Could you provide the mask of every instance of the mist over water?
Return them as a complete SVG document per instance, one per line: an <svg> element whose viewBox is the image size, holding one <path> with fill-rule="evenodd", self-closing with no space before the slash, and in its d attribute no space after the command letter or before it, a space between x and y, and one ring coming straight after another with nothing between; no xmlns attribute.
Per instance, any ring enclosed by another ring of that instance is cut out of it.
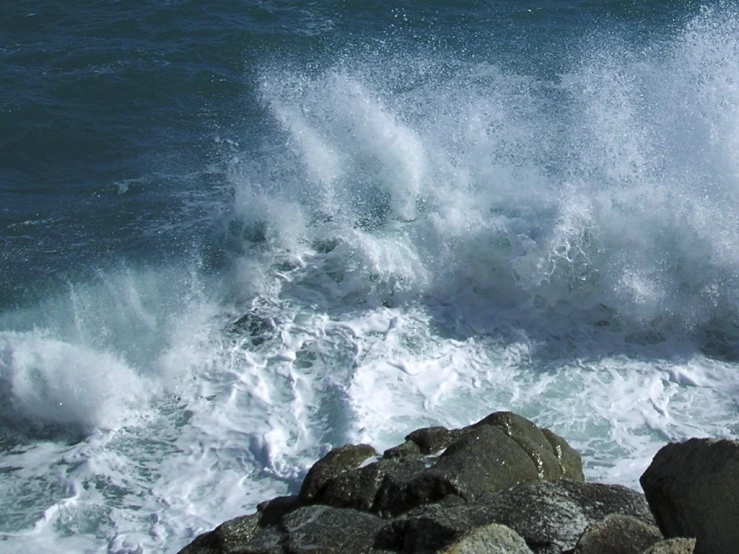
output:
<svg viewBox="0 0 739 554"><path fill-rule="evenodd" d="M703 11L654 40L634 40L616 28L602 27L574 42L560 72L522 71L521 66L462 54L439 44L404 48L392 41L331 53L307 65L296 56L265 56L251 72L258 138L239 143L218 137L225 161L202 170L225 180L227 193L193 196L193 218L210 218L207 233L200 224L179 260L162 264L116 260L83 278L70 278L36 303L0 312L0 471L10 478L0 481L0 551L34 550L127 553L176 551L196 535L274 495L295 492L311 463L333 446L359 440L386 449L421 425L463 426L495 410L513 410L562 435L582 453L588 478L638 487L637 479L661 444L691 436L736 436L739 324L737 316L739 216L739 13L728 3ZM168 234L172 226L148 220L147 232Z"/></svg>

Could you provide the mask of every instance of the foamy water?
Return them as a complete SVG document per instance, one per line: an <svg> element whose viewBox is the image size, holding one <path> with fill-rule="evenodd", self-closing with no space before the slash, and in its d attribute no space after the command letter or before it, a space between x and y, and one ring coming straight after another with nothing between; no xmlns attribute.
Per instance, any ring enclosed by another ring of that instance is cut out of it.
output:
<svg viewBox="0 0 739 554"><path fill-rule="evenodd" d="M218 272L203 267L198 259L165 268L120 267L102 270L87 284L72 283L36 308L0 315L0 417L3 423L0 493L3 505L0 551L104 552L111 553L174 552L198 534L272 496L296 491L309 466L333 446L361 440L381 450L399 442L412 429L426 425L462 426L496 410L513 410L564 436L582 454L588 478L634 487L655 452L666 442L692 436L737 436L737 272L739 160L739 17L727 9L703 12L670 40L633 47L603 35L584 42L578 64L551 82L436 52L387 59L386 52L347 55L329 67L302 69L265 64L257 83L271 132L263 144L237 153L226 170L234 191L220 225L228 261Z"/></svg>

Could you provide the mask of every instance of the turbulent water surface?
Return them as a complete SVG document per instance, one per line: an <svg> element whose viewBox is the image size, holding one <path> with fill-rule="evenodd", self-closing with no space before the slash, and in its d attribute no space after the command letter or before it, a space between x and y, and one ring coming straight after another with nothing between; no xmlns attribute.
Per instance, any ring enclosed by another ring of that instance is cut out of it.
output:
<svg viewBox="0 0 739 554"><path fill-rule="evenodd" d="M494 410L513 410L557 431L582 453L588 478L633 486L660 445L690 436L739 435L739 156L739 5L730 1L560 0L425 2L124 0L107 2L7 1L0 10L0 423L0 552L174 553L197 534L269 497L295 491L310 464L334 445L362 441L384 449L422 425L463 426Z"/></svg>

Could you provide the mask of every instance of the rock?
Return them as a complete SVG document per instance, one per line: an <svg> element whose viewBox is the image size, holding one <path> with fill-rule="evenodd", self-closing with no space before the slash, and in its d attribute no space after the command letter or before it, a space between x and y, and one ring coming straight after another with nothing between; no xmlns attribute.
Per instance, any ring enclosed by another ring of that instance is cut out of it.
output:
<svg viewBox="0 0 739 554"><path fill-rule="evenodd" d="M281 520L283 516L301 506L301 502L298 496L281 496L258 504L257 509L259 516L259 526L264 527L277 524Z"/></svg>
<svg viewBox="0 0 739 554"><path fill-rule="evenodd" d="M694 538L674 538L658 542L647 550L642 553L644 554L693 554L696 542Z"/></svg>
<svg viewBox="0 0 739 554"><path fill-rule="evenodd" d="M535 465L522 449L499 429L489 426L484 426L469 431L450 445L439 458L427 458L423 461L415 459L399 461L394 465L385 461L383 481L373 504L373 511L387 517L393 517L421 505L437 502L450 495L469 501L486 492L503 490L524 482L537 480L538 476ZM372 466L381 466L374 463L362 470L376 470Z"/></svg>
<svg viewBox="0 0 739 554"><path fill-rule="evenodd" d="M405 484L409 479L423 471L425 467L423 462L419 459L398 459L396 460L382 460L351 472L340 475L330 481L315 498L316 502L337 507L347 507L384 514L390 512L389 507L395 498L387 498L387 490L392 489L395 483ZM398 506L399 511L404 506Z"/></svg>
<svg viewBox="0 0 739 554"><path fill-rule="evenodd" d="M454 430L452 431L440 426L435 427L421 428L407 435L404 443L385 451L383 458L390 458L407 456L430 455L438 455L451 444L454 439L459 437L461 430Z"/></svg>
<svg viewBox="0 0 739 554"><path fill-rule="evenodd" d="M581 457L579 453L574 449L561 437L548 429L542 428L542 432L549 442L561 467L562 473L561 478L579 481L585 481Z"/></svg>
<svg viewBox="0 0 739 554"><path fill-rule="evenodd" d="M385 452L382 460L358 467L375 453L369 446L344 447L331 452L310 470L299 495L303 503L322 503L327 505L371 511L386 517L393 517L421 505L438 502L449 495L470 501L486 493L505 490L523 483L567 477L578 480L584 480L580 457L562 438L549 431L543 431L524 418L508 412L497 412L466 428L451 431L441 427L419 429L406 436L406 442Z"/></svg>
<svg viewBox="0 0 739 554"><path fill-rule="evenodd" d="M429 455L439 454L442 450L446 449L459 434L457 431L452 431L440 426L419 429L406 436L406 440L411 442L417 445L422 454Z"/></svg>
<svg viewBox="0 0 739 554"><path fill-rule="evenodd" d="M528 449L522 448L520 444L501 429L490 425L482 425L467 432L448 447L428 472L428 476L447 484L448 488L460 497L471 500L487 492L493 492L507 489L522 483L537 481L543 473L529 454Z"/></svg>
<svg viewBox="0 0 739 554"><path fill-rule="evenodd" d="M383 459L388 459L412 456L421 456L421 451L418 445L410 440L406 440L404 443L386 450L383 454Z"/></svg>
<svg viewBox="0 0 739 554"><path fill-rule="evenodd" d="M313 552L319 552L327 554L339 554L371 552L375 536L385 522L373 515L349 509L340 510L324 506L313 506L300 509L290 514L283 519L283 525L288 535L287 546L290 553Z"/></svg>
<svg viewBox="0 0 739 554"><path fill-rule="evenodd" d="M541 429L525 418L510 412L495 412L472 426L490 425L501 429L523 449L536 465L539 475L539 479L548 480L563 478L580 481L584 481L581 456L560 437L548 429Z"/></svg>
<svg viewBox="0 0 739 554"><path fill-rule="evenodd" d="M228 551L231 554L282 554L286 552L293 554L311 553L334 554L367 554L381 552L373 548L374 538L384 522L378 516L350 509L339 509L326 506L314 505L300 508L285 515L280 524L266 529L260 533L250 541Z"/></svg>
<svg viewBox="0 0 739 554"><path fill-rule="evenodd" d="M639 554L664 538L656 526L647 524L631 516L613 514L600 521L588 526L576 545L574 554Z"/></svg>
<svg viewBox="0 0 739 554"><path fill-rule="evenodd" d="M640 480L651 509L659 526L665 537L696 537L695 554L725 554L736 553L739 543L739 494L739 441L700 439L691 439L685 442L670 444L660 450Z"/></svg>
<svg viewBox="0 0 739 554"><path fill-rule="evenodd" d="M199 535L187 546L178 552L180 554L220 554L247 543L257 535L260 530L259 521L261 515L257 513L232 519L218 526L212 531Z"/></svg>
<svg viewBox="0 0 739 554"><path fill-rule="evenodd" d="M559 480L526 484L495 494L487 494L473 502L452 506L434 504L417 508L397 518L383 529L378 536L377 546L385 549L413 553L431 552L440 546L450 545L474 528L494 523L505 525L517 532L534 552L541 554L559 553L573 548L587 527L611 514L630 515L647 524L655 525L643 495L622 486Z"/></svg>
<svg viewBox="0 0 739 554"><path fill-rule="evenodd" d="M488 524L471 530L454 543L440 552L442 554L533 554L521 537L508 527L496 524Z"/></svg>
<svg viewBox="0 0 739 554"><path fill-rule="evenodd" d="M563 545L571 548L587 525L613 512L639 516L633 491L559 479L563 477L583 481L580 456L560 437L515 414L500 411L457 431L435 426L410 432L403 444L387 450L381 460L370 445L350 445L332 450L310 469L297 496L276 498L259 505L257 514L233 520L195 539L182 554L256 554L299 553L304 551L360 553L403 552L473 552L497 547L518 553L522 536L536 552L561 552ZM644 513L647 505L640 498ZM496 524L507 525L512 531Z"/></svg>
<svg viewBox="0 0 739 554"><path fill-rule="evenodd" d="M375 449L368 445L347 445L333 450L312 466L303 482L299 495L302 502L307 503L313 501L325 485L343 473L360 467L363 462L377 455Z"/></svg>

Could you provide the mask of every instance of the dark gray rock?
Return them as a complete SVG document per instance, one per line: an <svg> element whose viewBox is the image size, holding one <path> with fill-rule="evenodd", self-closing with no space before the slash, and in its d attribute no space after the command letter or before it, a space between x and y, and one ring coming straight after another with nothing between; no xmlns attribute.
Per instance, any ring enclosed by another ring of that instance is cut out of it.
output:
<svg viewBox="0 0 739 554"><path fill-rule="evenodd" d="M327 554L344 554L352 552L360 553L371 552L375 536L385 522L381 519L371 514L349 509L340 510L325 506L313 506L300 509L290 514L283 519L283 525L288 535L287 547L289 552L321 552Z"/></svg>
<svg viewBox="0 0 739 554"><path fill-rule="evenodd" d="M280 525L265 528L253 538L249 541L241 544L231 549L225 550L219 554L286 554L285 544L287 541L287 535Z"/></svg>
<svg viewBox="0 0 739 554"><path fill-rule="evenodd" d="M375 449L368 445L347 445L333 450L312 466L303 482L299 495L300 499L305 503L312 502L326 484L343 473L358 468L367 460L377 455Z"/></svg>
<svg viewBox="0 0 739 554"><path fill-rule="evenodd" d="M527 419L511 412L496 412L486 417L471 427L475 428L482 425L490 425L500 429L519 444L536 465L540 480L549 480L563 478L574 480L584 481L581 456L560 437L548 429L541 429Z"/></svg>
<svg viewBox="0 0 739 554"><path fill-rule="evenodd" d="M449 430L440 426L423 428L414 431L405 437L405 442L393 448L386 450L382 457L386 458L425 455L438 455L451 444L452 441L460 436L462 430Z"/></svg>
<svg viewBox="0 0 739 554"><path fill-rule="evenodd" d="M212 531L200 535L194 539L192 543L181 550L179 554L217 554L228 552L249 542L266 528L278 524L284 516L300 506L300 502L297 496L283 496L258 504L256 513L250 515L238 517L221 524Z"/></svg>
<svg viewBox="0 0 739 554"><path fill-rule="evenodd" d="M421 456L421 450L417 444L407 439L404 443L386 450L383 454L383 459L389 459L413 456Z"/></svg>
<svg viewBox="0 0 739 554"><path fill-rule="evenodd" d="M737 441L705 439L691 439L685 442L667 445L659 451L640 480L651 509L659 526L665 537L695 537L696 541L695 554L735 554L739 546L739 493L739 445Z"/></svg>
<svg viewBox="0 0 739 554"><path fill-rule="evenodd" d="M439 454L443 450L447 448L455 438L459 435L459 431L451 431L441 426L418 429L406 436L406 440L412 442L418 446L422 454L429 455Z"/></svg>
<svg viewBox="0 0 739 554"><path fill-rule="evenodd" d="M261 530L259 525L260 513L238 517L223 523L212 531L199 535L187 546L178 552L180 554L220 554L247 543L255 537Z"/></svg>
<svg viewBox="0 0 739 554"><path fill-rule="evenodd" d="M521 448L520 444L508 435L500 428L488 425L482 425L468 431L448 447L428 472L428 476L445 483L451 492L470 501L484 493L504 490L525 482L537 481L541 474L536 464L527 451Z"/></svg>
<svg viewBox="0 0 739 554"><path fill-rule="evenodd" d="M381 460L354 471L345 473L330 481L315 498L316 502L338 507L349 507L362 510L385 514L389 502L393 502L393 499L387 500L387 490L392 488L394 483L404 484L410 479L425 469L424 463L419 459L398 459L396 460Z"/></svg>
<svg viewBox="0 0 739 554"><path fill-rule="evenodd" d="M449 494L469 500L485 492L505 489L525 481L532 481L538 478L536 467L524 451L511 439L498 429L490 426L483 426L469 431L450 445L440 457L406 456L380 460L358 469L346 472L328 481L314 497L314 501L337 507L352 507L358 509L369 510L387 517L392 517L420 505L439 501ZM427 451L434 450L440 442L427 441L422 448Z"/></svg>
<svg viewBox="0 0 739 554"><path fill-rule="evenodd" d="M693 554L696 542L694 538L674 538L658 542L642 553L644 554Z"/></svg>
<svg viewBox="0 0 739 554"><path fill-rule="evenodd" d="M664 538L656 525L649 525L631 516L617 514L613 514L600 521L589 525L577 543L574 554L639 554Z"/></svg>
<svg viewBox="0 0 739 554"><path fill-rule="evenodd" d="M421 461L421 466L416 472L404 471L400 468L387 474L377 495L373 510L383 517L393 517L421 505L442 501L447 498L451 498L461 501L465 500L458 495L458 491L443 475L430 473ZM404 465L408 470L413 468L409 465Z"/></svg>
<svg viewBox="0 0 739 554"><path fill-rule="evenodd" d="M496 524L490 524L475 528L465 534L454 543L440 552L442 554L533 554L521 537L508 527Z"/></svg>
<svg viewBox="0 0 739 554"><path fill-rule="evenodd" d="M452 431L439 426L420 429L409 434L404 443L385 452L383 459L377 459L377 452L369 445L351 445L334 449L315 464L308 473L297 497L280 497L259 505L257 514L231 521L195 539L183 554L271 554L312 550L320 552L435 552L448 547L489 543L494 533L506 533L490 524L504 524L518 532L538 552L560 552L564 544L571 548L587 525L612 513L630 513L623 498L615 499L612 487L556 480L548 485L530 488L517 486L568 477L583 481L581 457L559 436L509 412L497 412L468 427ZM391 523L376 516L395 519Z"/></svg>
<svg viewBox="0 0 739 554"><path fill-rule="evenodd" d="M622 486L559 480L549 482L545 481L522 485L510 490L485 495L473 502L454 506L434 504L417 508L397 518L383 529L378 536L377 545L385 549L411 553L431 552L435 548L452 544L471 529L493 523L505 525L517 532L534 552L542 554L559 553L574 548L578 540L587 527L611 514L630 515L647 524L655 524L644 497L635 491Z"/></svg>
<svg viewBox="0 0 739 554"><path fill-rule="evenodd" d="M562 471L561 478L579 481L585 481L583 469L581 455L565 441L565 439L548 429L543 428L542 432L549 442L560 465Z"/></svg>
<svg viewBox="0 0 739 554"><path fill-rule="evenodd" d="M373 548L374 537L385 521L371 514L350 509L339 509L327 506L314 505L300 508L285 515L279 525L265 529L250 541L228 551L231 554L281 554L285 553L296 554L308 553L337 554L375 554L382 552Z"/></svg>
<svg viewBox="0 0 739 554"><path fill-rule="evenodd" d="M563 478L584 479L580 457L562 438L549 431L543 431L526 419L509 412L498 412L466 428L450 431L442 427L422 428L408 435L405 443L385 452L384 459L359 468L374 452L365 446L347 447L333 451L311 468L299 496L306 503L321 503L337 507L348 507L371 511L386 517L393 517L418 506L439 501L450 495L471 501L486 493L505 490L522 483Z"/></svg>
<svg viewBox="0 0 739 554"><path fill-rule="evenodd" d="M281 496L258 504L257 509L259 516L259 526L264 527L279 523L283 516L301 506L301 502L298 496Z"/></svg>

